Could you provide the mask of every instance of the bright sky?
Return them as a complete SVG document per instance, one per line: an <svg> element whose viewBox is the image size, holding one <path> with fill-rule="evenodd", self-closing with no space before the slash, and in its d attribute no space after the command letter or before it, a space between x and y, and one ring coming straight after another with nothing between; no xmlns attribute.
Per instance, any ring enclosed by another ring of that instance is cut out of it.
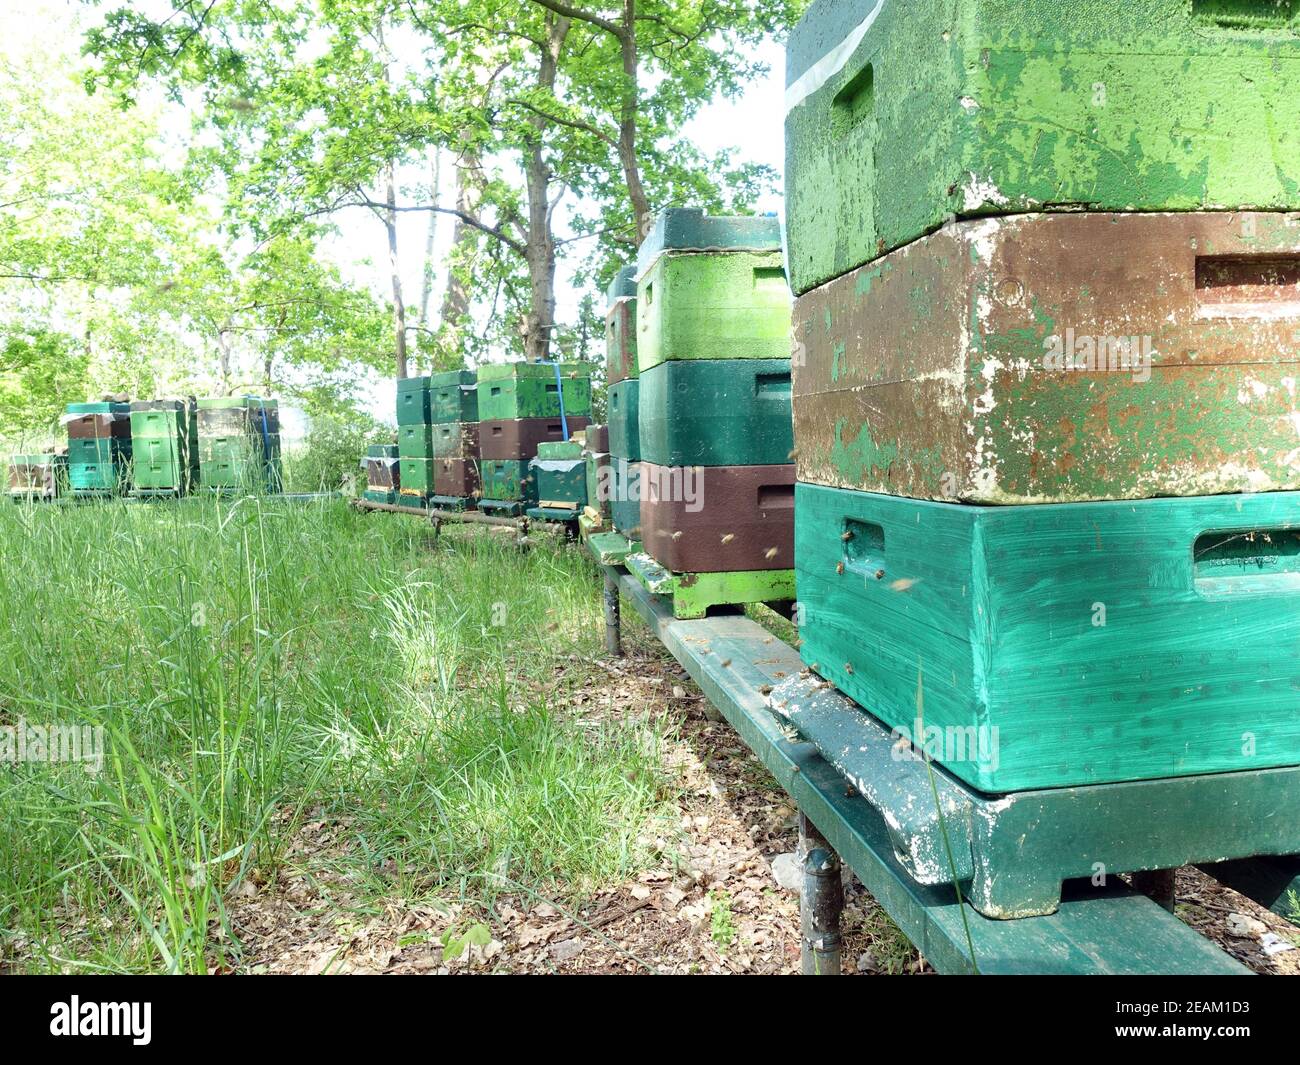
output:
<svg viewBox="0 0 1300 1065"><path fill-rule="evenodd" d="M727 148L736 149L735 160L767 164L780 174L782 170L783 61L781 48L773 42L762 47L757 55L770 69L767 77L751 82L742 98L711 104L688 126L688 135L706 154ZM44 54L75 54L80 45L80 34L91 20L101 17L104 8L89 8L74 0L0 0L0 55L18 49ZM386 238L381 223L364 209L339 212L340 236L321 249L351 281L372 289L380 298L389 299ZM409 305L418 302L428 221L426 212L406 212L399 217L399 253L402 263L404 295ZM572 321L584 293L572 284L572 264L560 263L557 316ZM392 420L393 382L377 381L369 404L377 415ZM440 221L436 253L440 256L451 239L452 219L444 215ZM171 11L167 0L135 0L136 7L151 13ZM768 195L758 206L759 211L783 213L780 193ZM409 169L399 175L399 182L410 184L427 180L426 172ZM434 307L441 296L441 283L434 288ZM176 130L185 130L183 117L177 114Z"/></svg>

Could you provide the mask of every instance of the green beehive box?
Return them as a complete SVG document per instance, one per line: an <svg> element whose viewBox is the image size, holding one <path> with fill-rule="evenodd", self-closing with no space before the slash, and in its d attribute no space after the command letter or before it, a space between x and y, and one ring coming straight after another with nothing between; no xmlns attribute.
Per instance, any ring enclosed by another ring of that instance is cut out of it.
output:
<svg viewBox="0 0 1300 1065"><path fill-rule="evenodd" d="M450 458L473 459L479 455L479 422L445 422L433 425L432 453L435 458Z"/></svg>
<svg viewBox="0 0 1300 1065"><path fill-rule="evenodd" d="M95 465L130 460L132 451L130 438L93 438L71 439L67 442L69 463Z"/></svg>
<svg viewBox="0 0 1300 1065"><path fill-rule="evenodd" d="M65 413L78 415L91 414L116 414L129 413L130 404L122 402L77 402L67 404Z"/></svg>
<svg viewBox="0 0 1300 1065"><path fill-rule="evenodd" d="M115 491L120 486L123 468L119 464L111 462L97 463L70 463L68 467L69 485L74 492L96 492Z"/></svg>
<svg viewBox="0 0 1300 1065"><path fill-rule="evenodd" d="M607 393L607 413L610 454L638 462L642 456L639 423L639 405L640 379L623 380L609 387Z"/></svg>
<svg viewBox="0 0 1300 1065"><path fill-rule="evenodd" d="M517 362L506 364L492 364L481 367L478 372L478 412L480 421L491 421L557 417L562 413L573 416L590 416L591 410L590 367L582 364L559 364L558 369L555 364ZM563 408L561 412L561 385Z"/></svg>
<svg viewBox="0 0 1300 1065"><path fill-rule="evenodd" d="M529 463L531 475L536 483L536 495L539 505L544 508L569 509L580 510L587 502L586 477L586 465L582 458L542 458L540 454Z"/></svg>
<svg viewBox="0 0 1300 1065"><path fill-rule="evenodd" d="M373 458L394 459L400 457L399 444L377 444L368 446L366 454L368 458Z"/></svg>
<svg viewBox="0 0 1300 1065"><path fill-rule="evenodd" d="M362 494L362 498L368 501L373 502L390 505L397 505L400 501L400 497L398 492L394 490L367 488Z"/></svg>
<svg viewBox="0 0 1300 1065"><path fill-rule="evenodd" d="M1300 765L1300 715L1296 711L1297 650L1300 646L1300 492L998 507L948 504L799 484L796 499L796 562L803 660L888 726L916 732L918 716L940 741L932 756L973 787L989 794ZM975 739L989 757L973 756Z"/></svg>
<svg viewBox="0 0 1300 1065"><path fill-rule="evenodd" d="M672 209L660 215L656 227L638 251L637 360L639 373L668 360L747 358L761 359L790 357L791 298L782 263L779 225L774 217L714 218L698 210Z"/></svg>
<svg viewBox="0 0 1300 1065"><path fill-rule="evenodd" d="M794 444L791 414L791 375L789 359L757 360L668 361L648 370L640 379L638 421L641 459L663 466L779 465L790 462ZM614 448L613 392L611 388L611 448Z"/></svg>
<svg viewBox="0 0 1300 1065"><path fill-rule="evenodd" d="M436 424L451 423L471 423L479 420L478 405L477 376L474 371L447 371L432 375L429 379L431 400L431 421Z"/></svg>
<svg viewBox="0 0 1300 1065"><path fill-rule="evenodd" d="M430 396L429 385L431 379L427 376L410 378L401 378L397 379L396 400L396 415L399 426L411 424L427 424L431 422Z"/></svg>
<svg viewBox="0 0 1300 1065"><path fill-rule="evenodd" d="M481 490L482 497L489 500L512 501L521 501L533 504L537 502L537 485L526 461L506 460L485 460L480 463Z"/></svg>
<svg viewBox="0 0 1300 1065"><path fill-rule="evenodd" d="M399 424L397 452L400 458L433 458L433 426L427 423L426 422Z"/></svg>
<svg viewBox="0 0 1300 1065"><path fill-rule="evenodd" d="M199 479L201 486L211 488L238 488L262 490L270 486L272 474L276 472L269 468L267 463L259 458L215 458L201 462Z"/></svg>
<svg viewBox="0 0 1300 1065"><path fill-rule="evenodd" d="M583 445L574 439L565 441L544 441L539 443L537 449L537 457L546 460L563 460L580 459L583 454Z"/></svg>
<svg viewBox="0 0 1300 1065"><path fill-rule="evenodd" d="M433 494L434 459L430 458L404 458L400 459L399 482L403 491L418 492L422 495Z"/></svg>
<svg viewBox="0 0 1300 1065"><path fill-rule="evenodd" d="M184 463L192 466L198 463L198 452L197 445L191 445L189 438L173 436L161 437L133 437L132 458L137 463Z"/></svg>
<svg viewBox="0 0 1300 1065"><path fill-rule="evenodd" d="M959 217L1057 209L1148 211L1239 208L1292 209L1300 205L1300 35L1293 0L1141 0L1120 4L1096 0L1056 3L1009 0L917 0L882 4L876 0L820 0L791 33L787 49L786 196L791 280L800 294Z"/></svg>
<svg viewBox="0 0 1300 1065"><path fill-rule="evenodd" d="M199 444L199 457L201 465L211 462L250 462L262 456L262 442L253 437L241 435L225 437L201 437Z"/></svg>
<svg viewBox="0 0 1300 1065"><path fill-rule="evenodd" d="M191 471L189 466L173 460L143 460L137 457L132 464L133 485L138 489L187 489L191 479Z"/></svg>
<svg viewBox="0 0 1300 1065"><path fill-rule="evenodd" d="M612 494L609 502L615 529L631 540L641 540L641 464L611 455L611 470L610 479Z"/></svg>

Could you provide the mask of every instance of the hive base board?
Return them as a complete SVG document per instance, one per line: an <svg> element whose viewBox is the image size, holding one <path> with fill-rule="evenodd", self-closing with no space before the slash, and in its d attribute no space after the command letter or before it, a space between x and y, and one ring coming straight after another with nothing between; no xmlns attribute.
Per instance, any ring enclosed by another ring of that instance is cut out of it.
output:
<svg viewBox="0 0 1300 1065"><path fill-rule="evenodd" d="M536 520L549 522L572 523L578 520L579 515L577 511L570 508L560 507L534 506L526 509L526 516Z"/></svg>
<svg viewBox="0 0 1300 1065"><path fill-rule="evenodd" d="M782 682L771 692L770 706L796 728L885 817L898 859L919 884L960 884L969 903L984 916L1005 920L1054 913L1060 904L1062 881L1257 856L1300 854L1300 767L1032 790L992 796L976 791L899 739L899 735L813 675L800 673Z"/></svg>
<svg viewBox="0 0 1300 1065"><path fill-rule="evenodd" d="M680 622L630 574L617 578L622 598L685 669L742 740L896 924L938 973L1087 974L1246 974L1250 971L1172 914L1115 877L1096 887L1088 881L1072 881L1056 914L1016 921L989 920L976 912L949 887L919 885L900 864L883 817L809 743L792 735L792 730L771 712L769 690L801 668L797 653L750 619L737 614Z"/></svg>
<svg viewBox="0 0 1300 1065"><path fill-rule="evenodd" d="M479 510L486 514L494 514L512 517L523 516L525 509L525 502L518 500L505 500L479 499L477 505Z"/></svg>
<svg viewBox="0 0 1300 1065"><path fill-rule="evenodd" d="M616 532L594 532L587 536L587 546L597 563L603 566L622 566L630 555L640 553L643 547L640 543L629 539Z"/></svg>
<svg viewBox="0 0 1300 1065"><path fill-rule="evenodd" d="M465 497L442 495L435 495L428 498L429 507L437 510L455 512L462 512L474 508L476 501L473 497Z"/></svg>
<svg viewBox="0 0 1300 1065"><path fill-rule="evenodd" d="M624 561L627 568L651 594L672 599L674 617L681 619L704 618L710 608L721 606L740 606L752 603L787 602L795 598L794 570L770 570L709 573L675 573L666 569L647 554L635 553L627 556Z"/></svg>

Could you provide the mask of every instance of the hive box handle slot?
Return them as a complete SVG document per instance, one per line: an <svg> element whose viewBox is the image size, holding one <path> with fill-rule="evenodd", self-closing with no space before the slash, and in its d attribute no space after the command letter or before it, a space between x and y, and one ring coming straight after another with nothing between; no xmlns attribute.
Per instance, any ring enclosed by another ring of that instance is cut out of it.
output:
<svg viewBox="0 0 1300 1065"><path fill-rule="evenodd" d="M1261 255L1257 256L1197 256L1195 266L1195 282L1198 317L1268 319L1300 317L1300 255Z"/></svg>
<svg viewBox="0 0 1300 1065"><path fill-rule="evenodd" d="M1197 592L1209 597L1230 595L1292 593L1300 586L1300 529L1284 528L1209 531L1196 538L1193 549L1193 573Z"/></svg>
<svg viewBox="0 0 1300 1065"><path fill-rule="evenodd" d="M832 102L832 132L837 137L843 136L874 113L874 71L871 63L866 63L836 94Z"/></svg>

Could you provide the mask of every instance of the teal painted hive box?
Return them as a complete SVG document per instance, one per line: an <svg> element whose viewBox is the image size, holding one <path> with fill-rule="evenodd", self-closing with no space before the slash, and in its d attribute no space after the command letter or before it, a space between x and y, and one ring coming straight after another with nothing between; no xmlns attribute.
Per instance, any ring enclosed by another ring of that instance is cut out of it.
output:
<svg viewBox="0 0 1300 1065"><path fill-rule="evenodd" d="M396 396L396 416L399 426L411 424L431 424L430 376L418 377L397 379Z"/></svg>
<svg viewBox="0 0 1300 1065"><path fill-rule="evenodd" d="M558 458L544 457L540 454L529 463L530 474L536 483L536 494L539 505L544 508L556 508L581 509L587 502L586 465L582 458Z"/></svg>
<svg viewBox="0 0 1300 1065"><path fill-rule="evenodd" d="M774 217L714 218L695 210L673 209L665 212L638 252L637 331L637 362L639 374L668 360L790 357L791 298L783 267L779 227Z"/></svg>
<svg viewBox="0 0 1300 1065"><path fill-rule="evenodd" d="M639 410L640 379L629 379L610 386L607 392L607 413L610 454L638 462L641 458Z"/></svg>
<svg viewBox="0 0 1300 1065"><path fill-rule="evenodd" d="M988 508L915 500L800 484L797 489L795 553L803 661L903 737L922 737L935 760L979 791L997 793L1300 765L1300 492Z"/></svg>
<svg viewBox="0 0 1300 1065"><path fill-rule="evenodd" d="M786 60L786 192L790 281L800 294L923 235L951 218L1052 209L1122 210L1290 209L1300 205L1300 23L1291 0L1080 0L1064 4L1041 0L818 0L789 36Z"/></svg>
<svg viewBox="0 0 1300 1065"><path fill-rule="evenodd" d="M431 421L435 424L475 422L479 420L477 389L477 376L475 371L442 371L428 377L430 397Z"/></svg>
<svg viewBox="0 0 1300 1065"><path fill-rule="evenodd" d="M663 466L781 465L790 462L793 445L790 359L749 359L680 361L662 363L641 375L639 393L639 458ZM611 448L613 444L613 401L611 397Z"/></svg>
<svg viewBox="0 0 1300 1065"><path fill-rule="evenodd" d="M434 456L433 445L433 425L425 422L398 424L398 455L402 458L430 458Z"/></svg>
<svg viewBox="0 0 1300 1065"><path fill-rule="evenodd" d="M518 420L536 418L557 418L561 413L572 416L589 416L591 412L590 367L582 364L517 363L485 365L478 370L478 414L481 421Z"/></svg>

